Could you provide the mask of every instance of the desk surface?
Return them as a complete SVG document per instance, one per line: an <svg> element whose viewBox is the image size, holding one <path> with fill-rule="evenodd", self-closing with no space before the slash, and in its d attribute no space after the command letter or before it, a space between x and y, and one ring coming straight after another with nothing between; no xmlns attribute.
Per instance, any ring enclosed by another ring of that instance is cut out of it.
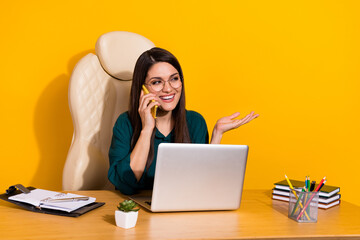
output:
<svg viewBox="0 0 360 240"><path fill-rule="evenodd" d="M95 239L195 239L297 239L305 238L314 239L340 239L349 238L360 239L360 207L344 201L340 205L327 210L319 210L317 223L297 223L287 217L288 203L271 199L271 191L253 190L244 190L240 209L233 211L194 212L168 213L151 213L143 209L139 210L139 218L135 228L125 230L115 226L114 212L118 203L124 198L120 193L113 191L81 191L76 193L89 196L96 197L98 202L107 202L103 206L77 218L64 217L31 212L4 201L0 202L0 239L84 239L88 240Z"/></svg>

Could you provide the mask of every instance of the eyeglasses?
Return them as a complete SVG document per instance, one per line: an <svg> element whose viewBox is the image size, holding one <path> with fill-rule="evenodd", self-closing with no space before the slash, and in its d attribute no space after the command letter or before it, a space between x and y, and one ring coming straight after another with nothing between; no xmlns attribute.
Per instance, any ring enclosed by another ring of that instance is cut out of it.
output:
<svg viewBox="0 0 360 240"><path fill-rule="evenodd" d="M159 79L153 79L148 83L145 85L149 86L152 90L156 92L160 92L164 87L165 86L165 82L168 82L172 88L176 89L180 87L182 84L182 82L179 76L176 76L170 79L171 80L166 81Z"/></svg>

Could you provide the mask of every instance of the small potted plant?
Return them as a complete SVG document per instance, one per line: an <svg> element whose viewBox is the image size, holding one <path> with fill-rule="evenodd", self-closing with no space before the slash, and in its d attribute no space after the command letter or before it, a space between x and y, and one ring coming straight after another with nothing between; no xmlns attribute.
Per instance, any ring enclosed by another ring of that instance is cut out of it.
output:
<svg viewBox="0 0 360 240"><path fill-rule="evenodd" d="M124 200L123 202L119 203L118 210L115 211L115 216L116 224L119 228L120 227L127 229L130 228L135 227L137 221L139 208L135 208L139 206L133 201L131 200Z"/></svg>

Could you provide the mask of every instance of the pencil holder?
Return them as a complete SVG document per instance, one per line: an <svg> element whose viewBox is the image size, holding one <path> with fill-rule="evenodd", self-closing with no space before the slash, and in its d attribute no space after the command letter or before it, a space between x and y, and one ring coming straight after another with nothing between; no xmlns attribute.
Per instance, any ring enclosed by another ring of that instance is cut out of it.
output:
<svg viewBox="0 0 360 240"><path fill-rule="evenodd" d="M318 212L318 210L319 192L307 192L299 190L292 190L294 191L290 191L289 206L289 210L288 214L289 218L290 218L298 222L304 223L311 222L317 222Z"/></svg>

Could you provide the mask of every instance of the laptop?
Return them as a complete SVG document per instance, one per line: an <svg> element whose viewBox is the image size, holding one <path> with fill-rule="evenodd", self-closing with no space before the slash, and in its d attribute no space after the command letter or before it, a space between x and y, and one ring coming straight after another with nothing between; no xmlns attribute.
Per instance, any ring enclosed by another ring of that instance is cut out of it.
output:
<svg viewBox="0 0 360 240"><path fill-rule="evenodd" d="M135 202L153 212L199 211L226 210L231 210L238 209L240 205L246 166L248 151L248 146L244 145L202 144L172 143L163 143L159 145L155 173L153 190L130 196Z"/></svg>

